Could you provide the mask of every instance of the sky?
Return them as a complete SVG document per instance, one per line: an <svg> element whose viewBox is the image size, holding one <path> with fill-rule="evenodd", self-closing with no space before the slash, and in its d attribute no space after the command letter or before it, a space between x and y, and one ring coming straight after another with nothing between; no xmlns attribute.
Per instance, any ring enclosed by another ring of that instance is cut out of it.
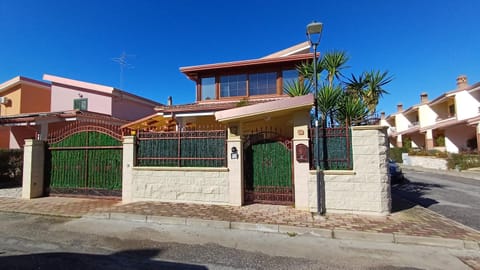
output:
<svg viewBox="0 0 480 270"><path fill-rule="evenodd" d="M195 84L179 71L180 67L259 58L307 40L305 30L308 23L318 21L323 23L323 31L319 49L320 53L338 50L346 51L349 57L348 68L343 72L347 77L371 70L388 71L395 79L384 88L390 93L381 99L377 110L390 114L395 112L397 103L402 103L407 108L420 102L420 93L427 92L430 100L456 87L455 80L459 74L467 75L470 85L480 81L480 22L478 18L479 0L400 0L326 1L244 0L240 1L214 0L101 0L41 0L0 0L0 83L19 75L42 81L43 73L115 87L166 104L168 96L172 96L174 104L192 103L195 99ZM120 64L115 62L125 52L127 65L121 73Z"/></svg>

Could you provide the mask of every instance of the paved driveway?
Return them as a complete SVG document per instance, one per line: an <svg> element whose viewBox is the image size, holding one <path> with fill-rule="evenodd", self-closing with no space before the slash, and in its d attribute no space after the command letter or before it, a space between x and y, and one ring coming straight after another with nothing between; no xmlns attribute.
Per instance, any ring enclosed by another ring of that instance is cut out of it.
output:
<svg viewBox="0 0 480 270"><path fill-rule="evenodd" d="M392 192L431 210L480 231L480 180L465 178L464 177L431 172L408 169L404 169L405 175L409 183L393 186Z"/></svg>

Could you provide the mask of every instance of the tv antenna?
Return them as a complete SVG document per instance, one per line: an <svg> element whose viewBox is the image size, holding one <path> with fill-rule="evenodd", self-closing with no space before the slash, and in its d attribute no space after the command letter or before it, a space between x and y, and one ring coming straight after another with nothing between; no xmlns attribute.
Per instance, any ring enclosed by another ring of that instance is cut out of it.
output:
<svg viewBox="0 0 480 270"><path fill-rule="evenodd" d="M119 80L120 85L120 89L123 89L124 79L124 70L128 68L134 68L134 66L133 66L127 62L127 58L131 57L135 57L135 55L130 55L123 51L119 57L112 58L112 62L113 61L119 64L120 70L120 82Z"/></svg>

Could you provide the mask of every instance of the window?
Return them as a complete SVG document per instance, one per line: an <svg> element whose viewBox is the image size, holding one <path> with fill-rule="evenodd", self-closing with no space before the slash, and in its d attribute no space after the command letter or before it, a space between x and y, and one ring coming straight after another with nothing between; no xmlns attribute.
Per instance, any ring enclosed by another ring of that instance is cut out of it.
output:
<svg viewBox="0 0 480 270"><path fill-rule="evenodd" d="M85 110L85 112L88 108L88 99L84 98L80 98L82 99L74 99L74 106L73 106L75 110Z"/></svg>
<svg viewBox="0 0 480 270"><path fill-rule="evenodd" d="M220 78L220 96L223 97L246 96L246 78L247 80L246 74L242 74L238 75L234 75L222 76Z"/></svg>
<svg viewBox="0 0 480 270"><path fill-rule="evenodd" d="M293 83L299 79L298 76L299 75L297 70L284 70L283 72L282 70L283 87L285 87L288 85L293 85Z"/></svg>
<svg viewBox="0 0 480 270"><path fill-rule="evenodd" d="M202 78L201 81L201 100L211 100L215 99L216 95L215 82L215 77L208 77L206 78Z"/></svg>
<svg viewBox="0 0 480 270"><path fill-rule="evenodd" d="M250 74L249 77L249 95L260 95L275 94L276 92L276 81L277 75L274 71L269 73L260 73Z"/></svg>
<svg viewBox="0 0 480 270"><path fill-rule="evenodd" d="M453 104L449 106L449 117L451 117L455 116L455 105Z"/></svg>

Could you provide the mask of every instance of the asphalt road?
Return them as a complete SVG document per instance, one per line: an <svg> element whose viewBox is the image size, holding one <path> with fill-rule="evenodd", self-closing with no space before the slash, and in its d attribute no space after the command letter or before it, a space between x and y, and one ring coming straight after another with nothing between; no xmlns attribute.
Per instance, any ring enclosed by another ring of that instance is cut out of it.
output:
<svg viewBox="0 0 480 270"><path fill-rule="evenodd" d="M0 213L0 269L66 269L70 270L109 269L403 269L470 269L461 261L479 257L478 251L456 250L437 247L412 246L406 245L325 239L310 235L290 235L215 229L206 227L162 226L154 224L109 220L73 219L17 214Z"/></svg>
<svg viewBox="0 0 480 270"><path fill-rule="evenodd" d="M404 184L394 185L392 188L392 192L420 205L447 217L477 230L480 230L480 180L471 179L438 173L415 171L417 170L404 169L404 175L408 181Z"/></svg>

